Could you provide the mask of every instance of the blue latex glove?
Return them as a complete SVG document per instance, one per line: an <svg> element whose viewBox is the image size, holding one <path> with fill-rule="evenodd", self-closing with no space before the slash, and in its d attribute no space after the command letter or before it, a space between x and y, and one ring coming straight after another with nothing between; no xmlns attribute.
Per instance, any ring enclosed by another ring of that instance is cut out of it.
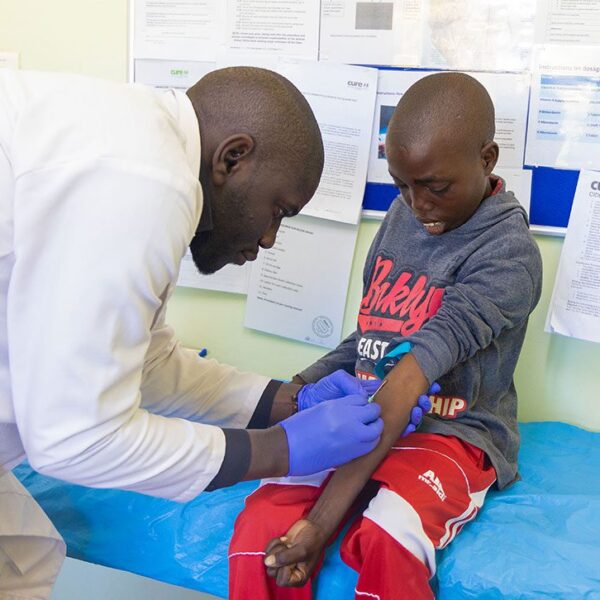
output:
<svg viewBox="0 0 600 600"><path fill-rule="evenodd" d="M428 395L438 393L441 389L438 383L434 382L428 391L427 395L422 395L418 397L417 405L411 410L410 421L401 436L405 437L412 433L417 429L421 422L424 414L426 414L431 408L431 402Z"/></svg>
<svg viewBox="0 0 600 600"><path fill-rule="evenodd" d="M401 437L405 437L415 431L419 426L423 417L431 408L431 402L428 395L438 393L441 389L438 383L434 382L430 387L427 393L418 397L417 405L411 410L409 423L403 432ZM382 382L379 378L372 380L359 380L366 393L371 396L378 390Z"/></svg>
<svg viewBox="0 0 600 600"><path fill-rule="evenodd" d="M368 403L367 397L364 393L350 395L330 401L323 402L293 415L280 423L286 432L289 450L289 475L295 476L313 474L346 463L373 450L377 444L383 429L383 422L380 416L381 408L375 403Z"/></svg>
<svg viewBox="0 0 600 600"><path fill-rule="evenodd" d="M307 384L302 387L298 395L298 411L303 411L324 401L331 400L350 395L361 395L365 394L360 380L345 371L340 369L316 382Z"/></svg>
<svg viewBox="0 0 600 600"><path fill-rule="evenodd" d="M373 395L379 388L383 380L376 378L378 379L363 380L359 380L360 384L369 397Z"/></svg>

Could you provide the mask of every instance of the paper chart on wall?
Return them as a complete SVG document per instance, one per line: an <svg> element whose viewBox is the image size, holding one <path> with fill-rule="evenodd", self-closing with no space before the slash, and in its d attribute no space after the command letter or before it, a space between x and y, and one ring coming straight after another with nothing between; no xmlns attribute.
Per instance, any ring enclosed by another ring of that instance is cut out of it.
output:
<svg viewBox="0 0 600 600"><path fill-rule="evenodd" d="M162 60L140 59L134 61L134 67L133 78L136 83L140 83L152 86L161 89L174 89L185 90L192 86L200 79L209 72L215 69L215 62L207 62L176 60Z"/></svg>
<svg viewBox="0 0 600 600"><path fill-rule="evenodd" d="M522 169L525 139L525 128L530 80L528 74L492 73L473 73L469 73L485 86L495 105L496 123L495 139L500 149L498 168ZM376 183L394 183L389 175L385 153L385 142L388 126L395 107L402 96L409 87L423 77L428 76L430 72L383 70L379 72L379 79L369 162L368 181Z"/></svg>
<svg viewBox="0 0 600 600"><path fill-rule="evenodd" d="M251 263L247 263L242 266L234 265L227 265L215 273L210 275L201 274L197 269L193 261L190 250L188 250L181 263L177 286L184 287L241 294L247 294L251 268Z"/></svg>
<svg viewBox="0 0 600 600"><path fill-rule="evenodd" d="M407 66L418 64L420 45L420 28L422 8L420 0L409 3L398 0L387 2L376 1L358 2L342 0L322 0L321 7L320 60L347 63L379 65L401 64Z"/></svg>
<svg viewBox="0 0 600 600"><path fill-rule="evenodd" d="M224 30L225 4L217 0L172 0L168 2L161 0L134 0L133 9L133 37L132 58L169 59L200 61L214 61L216 57L216 49L222 43Z"/></svg>
<svg viewBox="0 0 600 600"><path fill-rule="evenodd" d="M529 64L534 32L535 0L396 0L385 2L374 0L369 1L323 0L322 4L320 60L360 64L415 66L434 68L469 70L481 69L503 71L525 69Z"/></svg>
<svg viewBox="0 0 600 600"><path fill-rule="evenodd" d="M136 59L171 59L201 61L215 61L218 51L222 48L258 54L267 53L318 60L320 6L319 0L231 0L222 1L212 0L134 0L133 11L133 34L132 57Z"/></svg>
<svg viewBox="0 0 600 600"><path fill-rule="evenodd" d="M245 326L270 333L329 348L335 347L341 339L344 312L358 226L303 216L283 221L274 247L260 252L252 270L246 306Z"/></svg>
<svg viewBox="0 0 600 600"><path fill-rule="evenodd" d="M534 38L536 0L428 0L423 2L424 10L422 21L422 50L419 64L424 67L460 70L520 71L529 67Z"/></svg>
<svg viewBox="0 0 600 600"><path fill-rule="evenodd" d="M565 240L563 246L546 324L546 331L600 343L600 171L581 171L578 182Z"/></svg>
<svg viewBox="0 0 600 600"><path fill-rule="evenodd" d="M318 60L320 7L320 0L272 0L268 2L264 0L228 0L224 36L224 44L227 49L253 54L267 53L282 56L299 57L314 60Z"/></svg>
<svg viewBox="0 0 600 600"><path fill-rule="evenodd" d="M535 53L525 159L526 164L578 170L583 169L600 169L600 46L575 47L570 45L567 52L563 46L542 46Z"/></svg>
<svg viewBox="0 0 600 600"><path fill-rule="evenodd" d="M585 45L600 44L600 3L593 0L538 0L536 14L535 41L541 44L570 44Z"/></svg>
<svg viewBox="0 0 600 600"><path fill-rule="evenodd" d="M377 70L369 68L303 61L282 61L278 68L279 72L295 84L307 99L319 124L325 149L325 165L319 186L313 198L303 210L301 214L350 223L359 223L368 165L370 136L377 86Z"/></svg>

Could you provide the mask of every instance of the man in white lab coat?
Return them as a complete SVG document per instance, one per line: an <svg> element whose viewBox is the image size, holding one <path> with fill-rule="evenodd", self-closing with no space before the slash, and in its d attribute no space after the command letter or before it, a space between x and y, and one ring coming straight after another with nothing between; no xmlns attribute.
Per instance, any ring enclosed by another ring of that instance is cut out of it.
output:
<svg viewBox="0 0 600 600"><path fill-rule="evenodd" d="M367 403L362 387L348 375L338 374L308 390L206 360L179 345L165 321L166 303L176 283L180 261L189 246L198 269L210 274L228 263L242 264L273 244L282 217L296 215L316 191L323 165L323 149L318 127L308 103L287 80L269 71L238 67L211 73L185 94L56 74L0 72L0 599L47 598L64 556L63 540L39 507L9 471L25 457L38 472L83 485L126 489L186 502L204 490L226 486L245 479L314 472L340 464L371 450L377 443L382 426L377 405Z"/></svg>

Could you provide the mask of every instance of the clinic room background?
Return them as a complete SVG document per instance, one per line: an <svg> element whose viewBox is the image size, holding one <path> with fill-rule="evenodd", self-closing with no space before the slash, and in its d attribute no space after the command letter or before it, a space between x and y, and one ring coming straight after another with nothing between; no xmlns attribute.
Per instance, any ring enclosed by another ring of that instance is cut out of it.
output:
<svg viewBox="0 0 600 600"><path fill-rule="evenodd" d="M0 51L18 51L20 67L24 69L67 71L122 81L128 78L128 4L126 0L55 0L49 3L30 0L0 0ZM531 319L524 347L516 373L516 383L519 394L519 417L521 421L557 420L600 431L600 405L598 401L600 386L600 345L544 332L544 326L563 242L562 238L536 235L543 259L544 285L542 298ZM211 357L250 370L274 377L288 378L323 354L322 348L244 328L245 296L185 288L178 288L170 304L168 319L185 345L196 348L207 347ZM343 330L344 336L354 329L362 288L362 268L369 245L381 221L363 219L360 225L347 299Z"/></svg>

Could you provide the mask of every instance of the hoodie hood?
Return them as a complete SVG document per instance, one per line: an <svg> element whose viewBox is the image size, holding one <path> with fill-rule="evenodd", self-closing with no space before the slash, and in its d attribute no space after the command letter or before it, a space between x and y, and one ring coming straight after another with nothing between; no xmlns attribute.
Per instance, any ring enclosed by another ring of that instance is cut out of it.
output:
<svg viewBox="0 0 600 600"><path fill-rule="evenodd" d="M512 191L507 191L506 187L506 183L503 179L498 177L499 184L496 188L494 193L483 200L476 211L469 220L459 227L443 235L455 233L460 235L467 234L471 236L476 235L483 230L486 230L508 219L517 219L521 218L527 227L529 227L529 221L528 216L524 208L519 202Z"/></svg>

